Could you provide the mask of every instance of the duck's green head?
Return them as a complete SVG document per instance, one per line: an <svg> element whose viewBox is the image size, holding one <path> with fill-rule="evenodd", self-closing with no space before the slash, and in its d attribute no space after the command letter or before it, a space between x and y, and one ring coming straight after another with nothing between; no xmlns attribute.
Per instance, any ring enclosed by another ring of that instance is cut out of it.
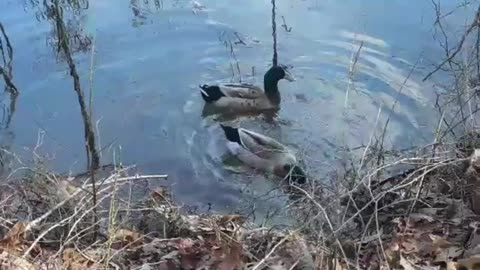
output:
<svg viewBox="0 0 480 270"><path fill-rule="evenodd" d="M290 165L288 164L283 166L283 169L286 173L287 171L287 179L291 180L291 182L302 185L306 183L307 179L305 172L299 166L295 165Z"/></svg>
<svg viewBox="0 0 480 270"><path fill-rule="evenodd" d="M279 66L274 66L272 67L266 72L265 77L265 81L273 82L278 81L282 79L285 79L291 82L296 80L295 79L291 73L289 72L287 67L283 65L277 65Z"/></svg>

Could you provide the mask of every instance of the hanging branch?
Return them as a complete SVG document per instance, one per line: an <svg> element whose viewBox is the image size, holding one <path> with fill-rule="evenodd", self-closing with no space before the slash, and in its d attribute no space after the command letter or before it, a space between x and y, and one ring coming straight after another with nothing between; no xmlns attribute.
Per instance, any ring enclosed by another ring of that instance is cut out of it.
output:
<svg viewBox="0 0 480 270"><path fill-rule="evenodd" d="M273 61L272 59L273 66L277 66L278 64L277 46L277 42L276 23L276 5L275 0L273 0L271 1L272 5L272 27L273 45Z"/></svg>

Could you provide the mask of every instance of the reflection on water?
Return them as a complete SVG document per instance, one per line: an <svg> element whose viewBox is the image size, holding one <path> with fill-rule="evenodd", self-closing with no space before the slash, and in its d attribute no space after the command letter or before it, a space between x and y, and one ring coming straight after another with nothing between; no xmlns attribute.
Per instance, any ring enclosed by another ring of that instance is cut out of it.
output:
<svg viewBox="0 0 480 270"><path fill-rule="evenodd" d="M290 31L286 31L278 24L277 34L278 63L292 65L296 83L279 83L282 99L281 110L273 117L218 118L206 113L202 118L203 102L199 94L198 85L205 82L244 82L262 85L263 75L272 62L272 7L270 1L245 0L240 4L233 0L220 1L154 0L125 0L60 1L73 55L83 85L88 85L92 36L95 35L95 83L93 101L99 135L104 146L112 144L122 149L120 155L124 164L135 164L145 173L167 173L176 198L183 203L205 210L210 203L214 210L232 210L254 201L257 212L280 208L286 203L273 180L250 171L238 173L225 169L223 157L225 151L223 137L216 121L237 121L239 125L278 139L300 153L309 173L321 177L338 158L338 146L347 145L354 147L367 143L375 127L375 119L381 106L380 122L390 116L388 145L403 146L429 141L433 111L429 102L433 95L431 82L421 82L422 65L414 66L419 58L435 58L430 32L433 15L428 4L423 2L405 4L393 1L381 5L368 1L277 1L276 16ZM58 41L48 16L52 14L48 1L31 1L25 6L13 1L0 1L1 18L18 53L15 60L15 82L22 91L10 129L15 134L14 151L35 145L37 130L41 128L46 131L44 150L56 154L51 167L62 171L83 169L85 164L83 128L70 78L63 61L57 62ZM348 77L352 56L363 42L353 78ZM354 83L348 102L345 109L345 93L349 83ZM102 156L107 163L112 154L107 146ZM394 111L388 110L398 98L398 104ZM446 9L451 1L445 1Z"/></svg>
<svg viewBox="0 0 480 270"><path fill-rule="evenodd" d="M3 63L0 66L0 75L2 76L4 83L4 94L2 101L2 116L0 119L0 174L5 175L5 173L12 169L15 156L11 150L14 139L14 134L9 128L16 110L16 106L19 90L13 82L13 64L14 50L6 31L1 21L0 23L0 51Z"/></svg>

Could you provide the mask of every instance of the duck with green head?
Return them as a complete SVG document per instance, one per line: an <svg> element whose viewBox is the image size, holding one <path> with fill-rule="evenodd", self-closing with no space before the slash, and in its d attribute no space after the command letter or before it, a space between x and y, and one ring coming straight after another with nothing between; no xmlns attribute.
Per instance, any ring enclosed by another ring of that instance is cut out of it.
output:
<svg viewBox="0 0 480 270"><path fill-rule="evenodd" d="M221 125L227 140L227 148L229 152L247 166L269 173L273 174L284 179L289 178L296 184L306 184L306 176L304 172L298 165L298 161L292 151L285 146L274 139L258 133L245 129Z"/></svg>
<svg viewBox="0 0 480 270"><path fill-rule="evenodd" d="M280 65L271 67L264 76L264 90L257 86L243 83L239 84L209 85L205 84L200 87L202 97L207 104L225 111L242 113L256 111L263 111L267 110L278 109L281 101L280 94L278 88L278 82L283 79L290 81L294 81L294 78L285 66Z"/></svg>

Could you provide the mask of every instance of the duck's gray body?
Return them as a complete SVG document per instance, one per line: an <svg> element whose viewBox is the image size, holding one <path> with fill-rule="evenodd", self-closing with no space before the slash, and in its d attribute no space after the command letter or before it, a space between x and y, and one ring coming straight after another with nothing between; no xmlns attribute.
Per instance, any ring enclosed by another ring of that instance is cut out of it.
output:
<svg viewBox="0 0 480 270"><path fill-rule="evenodd" d="M264 77L264 89L251 84L242 84L204 85L200 86L201 91L201 95L204 100L208 104L226 112L235 112L242 113L254 111L260 111L276 109L280 106L280 94L278 90L278 81L282 79L286 79L290 81L294 80L293 76L283 67L276 66L268 70Z"/></svg>

